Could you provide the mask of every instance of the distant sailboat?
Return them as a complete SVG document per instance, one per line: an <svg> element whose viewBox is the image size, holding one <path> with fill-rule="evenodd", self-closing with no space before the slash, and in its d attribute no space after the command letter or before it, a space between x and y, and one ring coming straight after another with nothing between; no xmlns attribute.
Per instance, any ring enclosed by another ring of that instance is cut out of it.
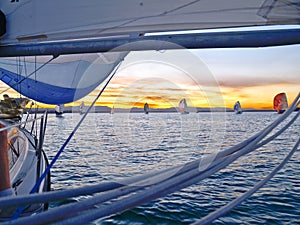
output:
<svg viewBox="0 0 300 225"><path fill-rule="evenodd" d="M83 101L82 102L79 107L79 112L80 114L84 114L85 112L85 105Z"/></svg>
<svg viewBox="0 0 300 225"><path fill-rule="evenodd" d="M239 101L237 101L234 106L234 112L237 114L241 114L242 113L242 109L241 105Z"/></svg>
<svg viewBox="0 0 300 225"><path fill-rule="evenodd" d="M145 103L144 106L144 110L145 114L148 114L149 112L149 107L148 103Z"/></svg>
<svg viewBox="0 0 300 225"><path fill-rule="evenodd" d="M188 108L187 105L185 97L184 99L182 99L179 103L179 112L182 114L189 114L188 110L186 109Z"/></svg>
<svg viewBox="0 0 300 225"><path fill-rule="evenodd" d="M277 112L279 114L283 113L288 107L287 96L286 98L286 93L282 92L284 93L280 93L278 94L274 97L273 104L274 108Z"/></svg>
<svg viewBox="0 0 300 225"><path fill-rule="evenodd" d="M114 105L111 109L111 110L110 114L114 114Z"/></svg>
<svg viewBox="0 0 300 225"><path fill-rule="evenodd" d="M56 105L55 109L55 113L57 117L62 117L64 109L64 105L62 104L58 104L60 105Z"/></svg>

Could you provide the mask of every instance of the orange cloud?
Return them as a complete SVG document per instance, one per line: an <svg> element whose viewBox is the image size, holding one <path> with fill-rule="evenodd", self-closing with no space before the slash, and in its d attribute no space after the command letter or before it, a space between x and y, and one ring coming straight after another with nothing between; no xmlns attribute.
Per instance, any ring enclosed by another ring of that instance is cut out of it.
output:
<svg viewBox="0 0 300 225"><path fill-rule="evenodd" d="M179 102L183 97L187 99L189 105L197 107L227 107L232 108L235 101L239 100L244 108L272 109L273 97L280 92L286 92L290 104L300 89L300 70L298 64L300 57L299 51L300 45L276 48L220 50L195 50L193 55L189 50L160 52L152 51L131 53L126 57L124 62L98 101L97 105L111 106L116 105L127 108L134 106L143 107L144 102L148 102L152 108L164 108L177 106ZM103 84L87 96L72 104L78 105L83 101L90 104L98 94ZM10 90L6 92L13 97L19 97L19 94ZM3 91L8 87L5 85L0 85L0 90ZM39 104L43 107L49 107L49 105Z"/></svg>

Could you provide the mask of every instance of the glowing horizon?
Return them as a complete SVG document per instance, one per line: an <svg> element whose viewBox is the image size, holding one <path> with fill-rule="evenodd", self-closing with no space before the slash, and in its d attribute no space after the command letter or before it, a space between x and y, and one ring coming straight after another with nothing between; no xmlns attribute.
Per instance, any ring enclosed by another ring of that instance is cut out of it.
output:
<svg viewBox="0 0 300 225"><path fill-rule="evenodd" d="M146 102L148 103L150 108L158 108L165 109L175 107L177 107L179 102L182 98L170 99L165 99L160 97L154 96L149 96L139 97L137 101L136 96L120 97L118 97L119 102L114 101L116 96L109 96L109 90L107 90L100 99L95 105L98 106L103 106L128 109L133 107L142 108ZM223 92L223 97L225 102L225 106L210 106L205 99L196 100L197 96L193 97L186 97L187 101L189 107L202 108L211 108L218 107L233 108L234 103L238 100L241 104L244 109L273 110L273 97L278 93L283 91L279 91L273 96L264 96L260 95L250 96L244 96L241 93L235 96ZM79 106L83 100L85 105L91 105L93 100L94 94L92 94L82 99L75 102L64 104L67 106ZM288 101L289 105L291 104L294 98L298 93L297 91L284 92L287 93ZM56 106L54 105L45 104L37 102L35 103L41 108L53 108ZM20 95L9 90L8 94L13 98L20 97ZM256 102L253 102L253 98L257 100ZM279 86L277 89L281 89Z"/></svg>
<svg viewBox="0 0 300 225"><path fill-rule="evenodd" d="M189 107L207 108L220 107L233 108L235 101L240 101L243 108L264 109L273 109L273 97L280 92L286 92L289 105L300 91L300 67L296 65L300 60L300 45L288 46L266 48L244 49L175 50L159 52L155 51L133 52L127 56L116 74L96 104L97 105L119 108L143 107L146 101L151 108L164 108L177 107L180 100L185 97ZM101 85L85 97L66 106L79 106L83 100L86 105L90 105L103 85ZM10 89L7 93L12 97L21 97L18 93ZM0 87L1 94L8 87L1 82ZM41 107L53 108L55 106L37 103Z"/></svg>
<svg viewBox="0 0 300 225"><path fill-rule="evenodd" d="M131 93L128 92L122 95L122 88L117 88L116 84L112 81L113 87L108 87L103 93L96 105L97 106L103 106L119 108L133 108L131 107L143 108L144 104L147 102L150 108L168 108L177 107L179 102L182 98L186 98L189 107L204 108L224 107L229 108L233 108L234 103L238 100L244 109L256 109L273 110L273 99L275 95L281 92L285 92L287 94L289 106L298 93L299 90L297 85L288 85L284 88L285 84L277 85L273 85L261 87L257 87L245 88L234 95L235 90L227 87L220 87L221 95L224 100L224 105L216 105L210 106L206 98L200 92L180 89L179 94L175 94L177 90L168 90L168 93L172 93L173 97L166 98L165 95L161 97L157 95L158 90L151 89L141 94L140 89L133 89ZM90 105L96 96L97 95L96 90L84 98L78 101L66 104L66 106L79 106L83 101L86 105ZM42 108L53 108L56 106L36 102L37 105ZM14 91L10 90L7 92L12 97L20 97L20 95ZM189 94L185 96L179 95L183 93L189 93L189 91L197 95ZM140 94L134 94L134 90ZM1 92L3 89L1 86Z"/></svg>

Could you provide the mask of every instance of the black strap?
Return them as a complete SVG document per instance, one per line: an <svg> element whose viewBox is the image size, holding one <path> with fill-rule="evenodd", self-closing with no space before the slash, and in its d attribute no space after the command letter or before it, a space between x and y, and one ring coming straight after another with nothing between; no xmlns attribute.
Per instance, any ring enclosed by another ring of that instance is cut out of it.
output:
<svg viewBox="0 0 300 225"><path fill-rule="evenodd" d="M0 10L0 37L6 33L6 18L3 12Z"/></svg>

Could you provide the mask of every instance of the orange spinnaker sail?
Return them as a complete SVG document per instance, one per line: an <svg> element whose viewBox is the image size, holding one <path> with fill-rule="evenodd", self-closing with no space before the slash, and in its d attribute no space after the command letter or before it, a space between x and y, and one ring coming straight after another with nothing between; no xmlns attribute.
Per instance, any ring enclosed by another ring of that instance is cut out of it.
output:
<svg viewBox="0 0 300 225"><path fill-rule="evenodd" d="M275 110L277 110L277 112L281 112L285 111L288 107L287 99L286 94L287 93L281 93L277 94L274 98L273 105Z"/></svg>

